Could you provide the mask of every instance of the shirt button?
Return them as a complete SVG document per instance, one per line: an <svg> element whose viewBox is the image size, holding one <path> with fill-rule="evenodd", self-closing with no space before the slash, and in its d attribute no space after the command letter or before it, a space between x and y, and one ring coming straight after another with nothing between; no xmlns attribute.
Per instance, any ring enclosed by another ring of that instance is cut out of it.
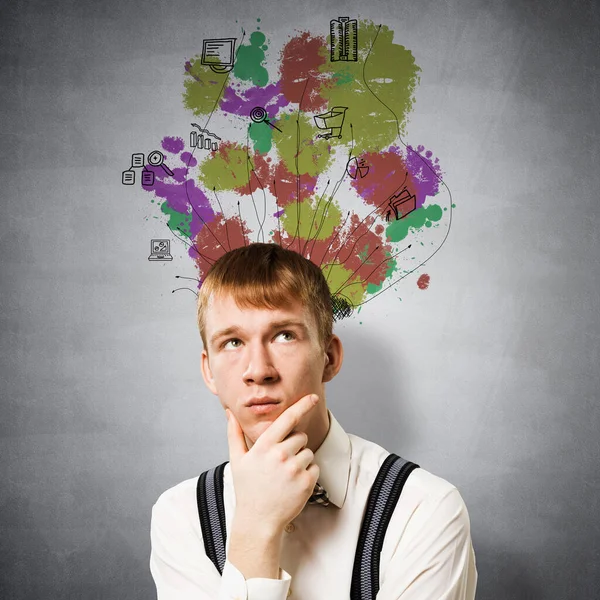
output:
<svg viewBox="0 0 600 600"><path fill-rule="evenodd" d="M289 523L284 528L287 533L291 533L295 531L295 526L293 523Z"/></svg>

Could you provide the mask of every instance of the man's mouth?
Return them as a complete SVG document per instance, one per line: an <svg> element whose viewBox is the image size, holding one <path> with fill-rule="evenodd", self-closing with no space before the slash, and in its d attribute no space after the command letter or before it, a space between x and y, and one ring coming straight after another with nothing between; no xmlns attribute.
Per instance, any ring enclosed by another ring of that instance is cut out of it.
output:
<svg viewBox="0 0 600 600"><path fill-rule="evenodd" d="M280 403L279 401L269 397L261 397L259 398L252 398L246 403L246 407L250 409L253 413L258 414L265 414L270 412L276 409Z"/></svg>

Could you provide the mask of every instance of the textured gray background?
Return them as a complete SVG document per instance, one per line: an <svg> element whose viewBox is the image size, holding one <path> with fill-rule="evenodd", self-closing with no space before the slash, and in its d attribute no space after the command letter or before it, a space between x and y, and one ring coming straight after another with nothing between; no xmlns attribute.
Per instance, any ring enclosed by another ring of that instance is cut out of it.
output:
<svg viewBox="0 0 600 600"><path fill-rule="evenodd" d="M171 266L148 263L148 239L165 234L158 221L144 220L151 213L146 195L119 184L131 152L154 147L162 136L188 130L189 118L181 106L182 62L200 51L202 38L229 35L234 18L251 30L258 16L276 48L292 26L325 31L331 16L363 16L389 25L424 69L406 141L428 145L439 157L458 207L448 244L425 269L433 279L426 293L416 289L416 275L366 307L360 316L337 328L346 345L347 365L329 389L328 403L346 429L373 440L457 484L469 506L479 574L478 599L597 599L600 586L599 266L599 9L594 2L486 2L479 0L400 2L331 2L325 10L316 2L59 2L3 2L0 11L0 126L1 386L0 597L15 599L147 599L155 596L148 568L150 508L162 490L226 458L224 421L216 399L203 389L198 368L200 344L194 325L193 297L187 291L172 295L175 274L194 275L180 247Z"/></svg>

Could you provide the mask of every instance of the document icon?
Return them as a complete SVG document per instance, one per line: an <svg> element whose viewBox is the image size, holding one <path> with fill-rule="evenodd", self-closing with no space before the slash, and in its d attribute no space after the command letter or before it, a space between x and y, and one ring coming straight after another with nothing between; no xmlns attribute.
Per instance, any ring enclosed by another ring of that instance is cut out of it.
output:
<svg viewBox="0 0 600 600"><path fill-rule="evenodd" d="M236 38L225 38L223 39L209 39L203 41L203 48L201 58L201 64L208 65L215 73L225 73L232 70L234 63L234 53Z"/></svg>

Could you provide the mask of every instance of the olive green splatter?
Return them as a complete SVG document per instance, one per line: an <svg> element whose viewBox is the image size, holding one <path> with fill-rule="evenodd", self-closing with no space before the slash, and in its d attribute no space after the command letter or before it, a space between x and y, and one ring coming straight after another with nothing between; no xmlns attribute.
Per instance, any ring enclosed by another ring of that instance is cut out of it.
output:
<svg viewBox="0 0 600 600"><path fill-rule="evenodd" d="M273 141L279 156L289 171L294 174L316 176L324 172L333 159L333 155L329 150L327 141L317 138L319 131L310 117L303 113L299 114L285 114L278 120L277 125L281 131L276 133L273 137Z"/></svg>
<svg viewBox="0 0 600 600"><path fill-rule="evenodd" d="M414 230L418 230L425 226L431 227L432 223L440 220L443 215L443 211L440 206L435 204L417 209L405 217L391 223L386 229L387 241L398 242L406 238L410 229Z"/></svg>
<svg viewBox="0 0 600 600"><path fill-rule="evenodd" d="M357 275L353 275L353 271L338 263L330 265L322 265L322 270L328 282L329 288L332 294L338 294L342 296L353 306L357 306L363 301L365 294L365 282Z"/></svg>
<svg viewBox="0 0 600 600"><path fill-rule="evenodd" d="M218 74L213 72L208 65L201 65L201 57L195 57L189 61L189 67L185 70L183 101L184 107L190 110L194 115L198 116L211 113L214 109L221 95L223 87L227 74Z"/></svg>
<svg viewBox="0 0 600 600"><path fill-rule="evenodd" d="M208 159L201 163L199 170L199 182L207 189L220 191L240 189L248 185L249 180L246 148L240 146L236 144L221 145L218 152L214 154Z"/></svg>
<svg viewBox="0 0 600 600"><path fill-rule="evenodd" d="M255 31L250 35L250 45L241 45L237 52L233 73L237 78L246 81L251 81L255 86L264 87L268 82L268 71L262 66L265 60L265 45L266 37L261 31Z"/></svg>
<svg viewBox="0 0 600 600"><path fill-rule="evenodd" d="M190 225L192 220L192 214L182 213L173 209L164 201L160 206L162 213L168 216L167 224L170 229L179 232L189 238L191 237Z"/></svg>
<svg viewBox="0 0 600 600"><path fill-rule="evenodd" d="M332 235L335 228L341 224L341 212L338 206L334 203L319 202L313 198L291 203L285 207L284 211L281 217L281 223L285 230L298 238L306 240L310 239L323 240L328 238Z"/></svg>
<svg viewBox="0 0 600 600"><path fill-rule="evenodd" d="M354 154L377 151L388 146L396 140L398 133L404 134L408 116L414 102L414 94L419 81L418 74L421 70L410 51L403 46L393 42L393 32L387 26L379 26L370 21L359 21L358 37L362 49L359 54L359 61L345 63L341 67L339 62L327 62L319 68L327 76L320 87L319 94L328 101L329 110L338 106L347 108L341 140L331 138L332 145L347 144L351 138L350 123L355 144ZM393 112L399 120L397 125Z"/></svg>

